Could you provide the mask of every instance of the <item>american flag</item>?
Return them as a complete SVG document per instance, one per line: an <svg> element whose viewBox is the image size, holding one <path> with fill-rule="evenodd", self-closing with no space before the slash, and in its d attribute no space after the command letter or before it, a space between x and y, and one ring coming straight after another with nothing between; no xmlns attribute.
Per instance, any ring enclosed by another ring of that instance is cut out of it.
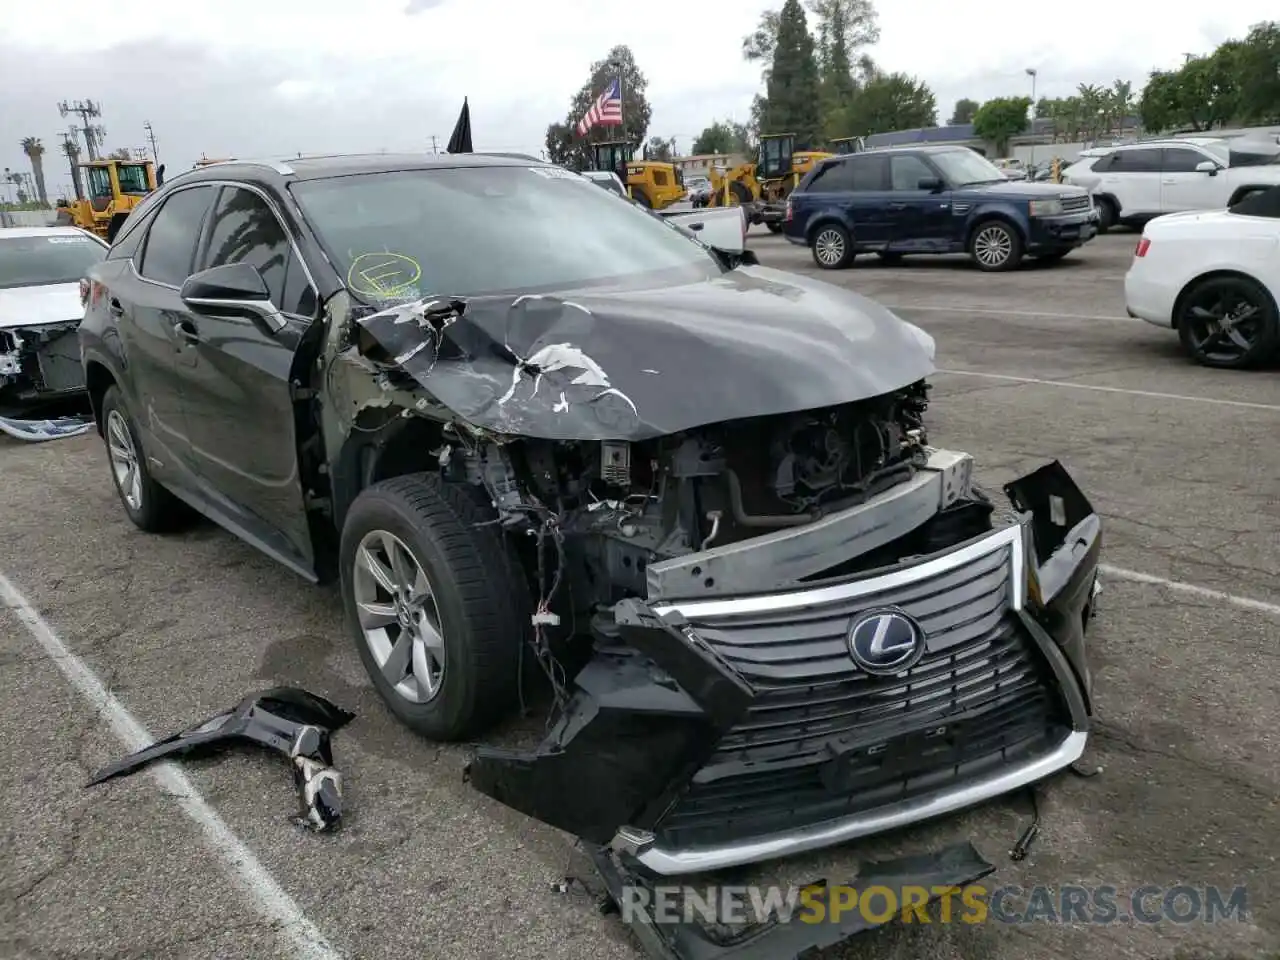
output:
<svg viewBox="0 0 1280 960"><path fill-rule="evenodd" d="M619 79L615 78L605 90L596 99L577 125L578 136L584 136L594 126L618 126L622 124L622 99Z"/></svg>

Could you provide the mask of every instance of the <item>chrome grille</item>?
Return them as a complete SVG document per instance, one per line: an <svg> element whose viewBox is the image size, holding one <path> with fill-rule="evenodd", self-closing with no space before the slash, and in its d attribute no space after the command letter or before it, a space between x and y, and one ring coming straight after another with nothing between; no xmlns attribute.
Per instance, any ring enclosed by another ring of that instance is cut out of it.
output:
<svg viewBox="0 0 1280 960"><path fill-rule="evenodd" d="M1091 206L1091 201L1089 195L1083 196L1069 196L1061 198L1061 206L1064 213L1075 213L1088 211Z"/></svg>
<svg viewBox="0 0 1280 960"><path fill-rule="evenodd" d="M1013 610L1015 549L1011 540L997 538L992 547L962 565L846 599L775 612L699 614L695 603L685 613L693 629L754 684L759 692L745 719L725 736L684 792L657 822L656 830L668 844L687 845L747 837L846 816L937 790L958 787L1001 766L1052 749L1069 728L1047 664ZM849 656L846 637L852 618L866 609L888 605L898 606L919 621L926 633L928 651L918 664L896 677L873 677L857 669ZM830 771L839 765L841 787L832 784Z"/></svg>

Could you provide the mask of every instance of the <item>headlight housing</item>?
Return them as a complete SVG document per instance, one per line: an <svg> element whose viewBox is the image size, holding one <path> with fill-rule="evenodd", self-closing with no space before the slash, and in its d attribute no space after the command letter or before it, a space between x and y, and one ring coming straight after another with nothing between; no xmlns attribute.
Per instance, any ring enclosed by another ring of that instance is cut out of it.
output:
<svg viewBox="0 0 1280 960"><path fill-rule="evenodd" d="M1029 201L1029 212L1031 217L1045 217L1062 215L1063 211L1061 200L1057 198L1051 199L1035 200Z"/></svg>

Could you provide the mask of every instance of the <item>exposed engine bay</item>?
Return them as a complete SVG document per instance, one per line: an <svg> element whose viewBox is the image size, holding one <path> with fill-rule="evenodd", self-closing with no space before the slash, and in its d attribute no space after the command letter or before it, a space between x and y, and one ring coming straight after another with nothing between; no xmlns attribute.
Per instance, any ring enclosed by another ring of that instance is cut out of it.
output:
<svg viewBox="0 0 1280 960"><path fill-rule="evenodd" d="M527 439L505 444L469 441L455 432L458 442L437 452L449 478L484 485L507 528L554 531L578 604L609 605L627 596L645 596L648 565L808 524L856 505L908 479L927 464L929 454L922 417L927 405L927 386L921 382L885 396L814 411L720 423L646 441L552 441Z"/></svg>

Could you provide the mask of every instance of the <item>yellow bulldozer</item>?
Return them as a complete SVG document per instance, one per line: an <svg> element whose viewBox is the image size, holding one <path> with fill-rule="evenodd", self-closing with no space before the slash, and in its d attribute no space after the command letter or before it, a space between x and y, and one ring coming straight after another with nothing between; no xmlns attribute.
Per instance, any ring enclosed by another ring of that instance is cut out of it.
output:
<svg viewBox="0 0 1280 960"><path fill-rule="evenodd" d="M616 141L591 144L592 170L618 173L625 165L626 171L624 183L632 199L642 206L656 210L661 210L684 199L686 193L681 172L673 163L633 159L633 146L625 142Z"/></svg>
<svg viewBox="0 0 1280 960"><path fill-rule="evenodd" d="M110 242L133 208L158 187L157 170L152 161L141 160L98 159L81 162L78 166L84 179L86 197L72 201L64 199L58 201L56 222L60 225L73 225L92 232Z"/></svg>
<svg viewBox="0 0 1280 960"><path fill-rule="evenodd" d="M722 172L713 170L710 175L712 189L708 202L709 206L744 206L749 223L764 223L772 233L780 232L786 198L804 176L820 161L836 155L832 151L794 150L795 134L761 135L757 158ZM853 145L859 138L847 138L837 144L850 143L850 148L839 152L854 152Z"/></svg>

